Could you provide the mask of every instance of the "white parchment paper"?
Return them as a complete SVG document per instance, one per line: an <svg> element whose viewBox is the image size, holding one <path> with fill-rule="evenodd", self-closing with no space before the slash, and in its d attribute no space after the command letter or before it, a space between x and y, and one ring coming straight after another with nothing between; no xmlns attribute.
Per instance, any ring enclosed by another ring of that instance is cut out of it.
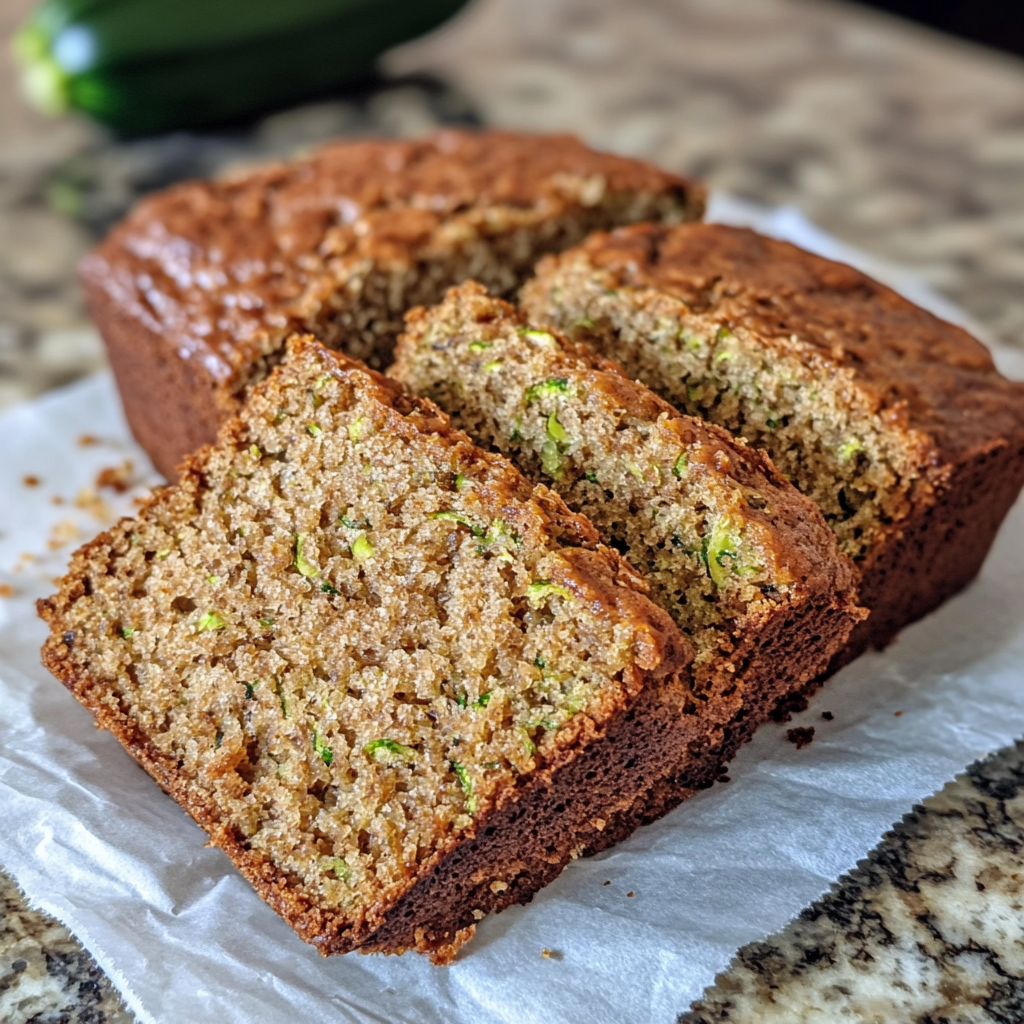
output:
<svg viewBox="0 0 1024 1024"><path fill-rule="evenodd" d="M111 514L91 493L98 470L131 458L140 484L156 480L143 455L130 440L111 379L103 374L0 416L0 581L15 591L0 600L0 860L36 904L69 925L107 971L141 1021L171 1024L317 1024L330 1021L442 1022L449 1024L671 1023L728 962L737 947L780 928L870 850L889 825L973 760L1024 735L1024 504L1013 509L978 582L931 617L912 627L884 654L868 654L832 680L794 724L815 726L814 744L799 751L784 739L786 726L766 725L731 765L731 783L715 786L603 856L575 862L530 904L487 919L451 968L435 968L418 955L321 957L274 915L187 817L39 666L37 652L45 633L31 602L50 591L74 544L93 534ZM862 266L950 319L966 319L909 277L842 246L791 210L765 210L716 196L711 217L757 227ZM1003 371L1024 379L1024 357L1008 350L996 351ZM118 511L129 511L132 492L117 498L101 494Z"/></svg>

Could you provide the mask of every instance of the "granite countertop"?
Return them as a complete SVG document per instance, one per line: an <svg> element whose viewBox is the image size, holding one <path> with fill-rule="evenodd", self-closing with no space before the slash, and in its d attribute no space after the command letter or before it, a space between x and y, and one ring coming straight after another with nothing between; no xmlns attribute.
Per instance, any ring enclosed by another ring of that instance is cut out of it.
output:
<svg viewBox="0 0 1024 1024"><path fill-rule="evenodd" d="M389 56L386 78L351 96L268 117L249 130L116 144L101 132L77 121L43 122L15 101L6 52L0 58L0 408L103 366L103 352L85 316L72 272L76 258L141 192L178 178L281 155L331 134L416 134L437 123L487 123L538 130L574 130L596 145L650 158L756 201L793 204L838 237L910 268L969 310L992 336L1014 345L1024 344L1024 306L1018 300L1024 269L1024 63L897 22L875 12L826 0L480 0L456 23ZM971 769L901 823L860 867L780 934L740 950L731 966L692 1008L680 1007L680 1022L1018 1022L1024 1018L1024 747L1014 747ZM124 1023L133 1019L92 959L58 923L26 908L12 881L0 872L0 1021ZM0 36L6 36L30 0L0 0Z"/></svg>

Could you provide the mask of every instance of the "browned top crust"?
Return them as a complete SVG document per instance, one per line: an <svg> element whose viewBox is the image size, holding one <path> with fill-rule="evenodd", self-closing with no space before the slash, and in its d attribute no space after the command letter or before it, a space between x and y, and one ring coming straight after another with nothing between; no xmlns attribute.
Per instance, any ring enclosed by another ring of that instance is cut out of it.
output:
<svg viewBox="0 0 1024 1024"><path fill-rule="evenodd" d="M642 224L593 235L582 246L554 260L585 258L593 265L615 275L623 286L663 290L701 313L714 315L730 328L742 327L782 351L798 351L821 364L826 371L847 370L881 413L895 425L925 433L931 440L936 463L954 463L998 438L1014 439L1024 436L1024 386L1000 376L987 349L964 330L938 318L859 271L749 230L714 224L654 225Z"/></svg>
<svg viewBox="0 0 1024 1024"><path fill-rule="evenodd" d="M85 284L105 290L125 314L172 341L182 357L201 360L216 380L230 381L263 352L266 335L301 325L289 321L295 310L328 300L316 286L318 275L339 265L368 260L399 267L477 236L528 226L567 210L607 206L628 208L637 197L665 196L666 215L700 215L704 191L689 181L639 161L591 151L574 137L443 130L424 140L339 142L326 145L305 159L263 167L226 180L188 182L144 200L80 266Z"/></svg>

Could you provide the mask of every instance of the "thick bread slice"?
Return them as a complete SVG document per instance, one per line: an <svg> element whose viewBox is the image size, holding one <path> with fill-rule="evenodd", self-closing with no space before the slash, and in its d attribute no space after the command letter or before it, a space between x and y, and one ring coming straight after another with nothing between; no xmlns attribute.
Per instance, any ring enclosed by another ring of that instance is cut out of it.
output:
<svg viewBox="0 0 1024 1024"><path fill-rule="evenodd" d="M985 347L958 327L945 323L858 271L747 230L717 225L639 226L593 235L583 246L544 261L522 295L529 315L568 330L682 409L722 425L768 452L781 472L817 504L861 574L860 599L872 612L834 664L836 668L870 646L884 647L902 627L928 613L976 575L1001 522L1024 482L1024 386L1001 377Z"/></svg>
<svg viewBox="0 0 1024 1024"><path fill-rule="evenodd" d="M449 412L456 426L510 458L529 478L546 483L595 524L604 539L647 576L652 598L670 613L698 652L690 670L707 752L721 764L777 705L801 693L826 667L865 613L856 605L855 572L817 508L778 473L767 457L716 427L680 413L641 384L628 379L618 366L549 329L530 325L509 303L489 296L480 284L469 283L450 290L440 306L410 312L390 373Z"/></svg>
<svg viewBox="0 0 1024 1024"><path fill-rule="evenodd" d="M488 911L527 901L650 783L686 758L687 734L676 725L693 697L684 670L693 652L666 614L649 602L637 574L552 492L529 484L506 460L480 451L433 406L374 373L304 338L222 432L216 445L189 459L179 485L159 491L145 507L77 552L57 594L39 605L53 632L43 648L43 662L229 855L261 895L307 940L324 952L424 950L444 962Z"/></svg>
<svg viewBox="0 0 1024 1024"><path fill-rule="evenodd" d="M444 130L422 140L334 142L299 160L257 169L225 180L188 182L146 198L81 265L80 272L90 310L106 343L131 428L160 471L171 480L182 456L215 438L218 426L236 412L244 393L280 359L286 337L295 331L312 330L324 343L379 367L386 365L404 313L413 304L440 300L446 287L473 276L508 294L520 285L541 255L580 243L589 231L644 220L674 222L701 217L705 192L694 183L639 161L595 152L570 136Z"/></svg>

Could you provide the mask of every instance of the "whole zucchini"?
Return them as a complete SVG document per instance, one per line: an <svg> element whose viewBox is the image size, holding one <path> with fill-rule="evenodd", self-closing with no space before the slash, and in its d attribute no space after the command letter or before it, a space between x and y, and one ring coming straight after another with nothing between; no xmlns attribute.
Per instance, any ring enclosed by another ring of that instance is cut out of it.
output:
<svg viewBox="0 0 1024 1024"><path fill-rule="evenodd" d="M382 51L432 29L460 9L467 0L44 0L14 37L14 51L22 67L23 91L35 105L50 113L79 109L127 136L198 126L242 117L318 94L369 70Z"/></svg>

